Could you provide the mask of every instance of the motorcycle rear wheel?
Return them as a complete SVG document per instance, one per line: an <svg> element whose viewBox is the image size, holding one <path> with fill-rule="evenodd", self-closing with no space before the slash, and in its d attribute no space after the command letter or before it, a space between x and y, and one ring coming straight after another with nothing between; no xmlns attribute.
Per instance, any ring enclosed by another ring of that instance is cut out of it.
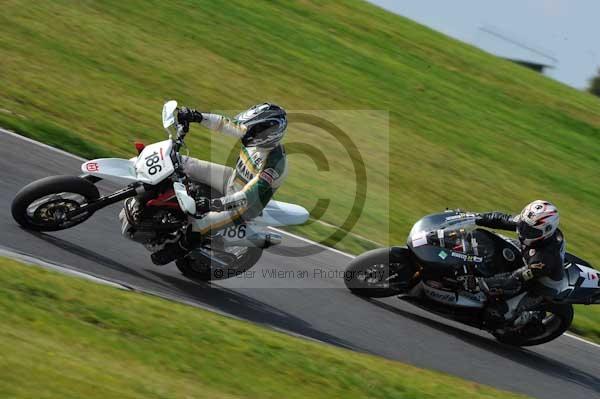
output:
<svg viewBox="0 0 600 399"><path fill-rule="evenodd" d="M94 184L80 177L74 176L52 176L35 181L24 187L19 191L13 200L11 210L14 220L27 230L42 231L55 231L67 229L76 226L89 218L94 213L88 212L71 219L66 218L65 214L76 209L84 204L94 201L100 197L99 191Z"/></svg>
<svg viewBox="0 0 600 399"><path fill-rule="evenodd" d="M372 250L362 254L354 259L346 268L344 277L344 281L348 289L353 293L361 297L378 298L388 297L400 294L411 288L416 283L415 278L415 274L416 270L411 260L409 249L402 247L393 247L391 248L383 248Z"/></svg>
<svg viewBox="0 0 600 399"><path fill-rule="evenodd" d="M500 342L510 345L517 346L531 346L538 345L552 341L567 331L571 324L574 316L573 306L569 304L548 304L545 308L546 315L542 322L544 329L543 333L535 334L535 332L528 334L527 325L517 331L513 331L502 333L494 333L495 338Z"/></svg>

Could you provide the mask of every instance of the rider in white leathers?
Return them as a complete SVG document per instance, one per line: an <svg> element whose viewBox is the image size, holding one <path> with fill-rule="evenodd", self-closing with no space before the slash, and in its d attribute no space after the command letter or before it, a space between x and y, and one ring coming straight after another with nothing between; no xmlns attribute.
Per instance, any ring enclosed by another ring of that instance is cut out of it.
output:
<svg viewBox="0 0 600 399"><path fill-rule="evenodd" d="M235 169L225 166L192 158L186 158L183 170L192 180L206 184L226 195L215 199L201 198L197 200L197 217L202 218L195 225L193 231L189 231L176 243L167 244L164 248L152 254L153 263L163 265L184 256L208 235L229 226L258 216L287 176L287 162L285 150L281 142L287 126L286 112L280 107L273 104L265 103L257 105L238 115L232 120L220 115L209 113L202 113L192 109L183 108L178 111L178 121L187 128L190 122L198 122L209 129L239 138L242 144Z"/></svg>

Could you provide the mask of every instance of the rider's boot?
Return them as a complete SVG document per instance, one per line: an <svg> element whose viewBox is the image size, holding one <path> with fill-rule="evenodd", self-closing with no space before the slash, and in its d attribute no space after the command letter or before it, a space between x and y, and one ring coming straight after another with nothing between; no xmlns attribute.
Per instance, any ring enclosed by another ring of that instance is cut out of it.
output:
<svg viewBox="0 0 600 399"><path fill-rule="evenodd" d="M513 326L517 327L524 326L527 324L539 324L543 318L543 312L532 310L542 301L542 297L541 297L530 292L522 298L516 309L515 314L518 315L513 322Z"/></svg>
<svg viewBox="0 0 600 399"><path fill-rule="evenodd" d="M512 277L510 273L506 273L487 278L482 278L478 279L479 288L488 297L488 304L484 311L484 316L487 324L491 326L497 325L499 326L505 324L510 318L509 306L505 300L515 295L521 290L521 285L519 281Z"/></svg>
<svg viewBox="0 0 600 399"><path fill-rule="evenodd" d="M518 316L513 322L513 326L518 327L523 326L533 321L538 321L539 317L540 317L539 312L533 311L522 311Z"/></svg>
<svg viewBox="0 0 600 399"><path fill-rule="evenodd" d="M484 310L484 318L486 325L492 327L497 326L499 327L505 324L508 318L509 307L507 303L503 299L499 298L488 298L488 303Z"/></svg>

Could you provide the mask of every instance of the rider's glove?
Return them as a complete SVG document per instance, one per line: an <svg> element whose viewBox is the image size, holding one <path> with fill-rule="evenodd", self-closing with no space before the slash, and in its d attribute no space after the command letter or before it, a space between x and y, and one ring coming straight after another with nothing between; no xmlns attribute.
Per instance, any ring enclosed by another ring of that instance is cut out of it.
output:
<svg viewBox="0 0 600 399"><path fill-rule="evenodd" d="M224 210L224 206L221 200L221 199L218 198L216 199L211 200L210 207L212 211L214 211L219 212Z"/></svg>
<svg viewBox="0 0 600 399"><path fill-rule="evenodd" d="M202 113L197 111L194 109L190 109L186 107L183 107L178 110L177 119L179 123L183 126L183 130L186 134L189 130L189 123L194 122L200 123L203 119Z"/></svg>
<svg viewBox="0 0 600 399"><path fill-rule="evenodd" d="M186 107L182 107L181 109L180 107L177 116L178 121L181 123L188 122L186 123L195 122L200 123L203 119L202 113L194 109L191 109Z"/></svg>
<svg viewBox="0 0 600 399"><path fill-rule="evenodd" d="M204 214L210 211L211 210L210 203L210 199L205 197L202 197L196 200L196 213L199 214Z"/></svg>
<svg viewBox="0 0 600 399"><path fill-rule="evenodd" d="M222 201L219 199L210 199L205 197L201 197L196 200L196 214L201 215L211 211L217 211L215 212L223 211L224 207Z"/></svg>

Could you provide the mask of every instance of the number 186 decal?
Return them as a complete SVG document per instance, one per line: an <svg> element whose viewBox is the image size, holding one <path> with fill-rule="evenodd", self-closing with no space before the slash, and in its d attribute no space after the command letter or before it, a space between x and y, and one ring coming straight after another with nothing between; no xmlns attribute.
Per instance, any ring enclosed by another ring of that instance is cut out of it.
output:
<svg viewBox="0 0 600 399"><path fill-rule="evenodd" d="M150 175L154 175L162 170L162 169L161 165L156 164L160 161L158 154L155 150L154 153L151 154L144 158L146 162L145 161L147 168L148 166L148 172Z"/></svg>
<svg viewBox="0 0 600 399"><path fill-rule="evenodd" d="M231 226L223 230L223 236L232 239L236 238L239 239L244 239L246 236L246 227L248 227L244 224L239 224L241 225L237 225Z"/></svg>

